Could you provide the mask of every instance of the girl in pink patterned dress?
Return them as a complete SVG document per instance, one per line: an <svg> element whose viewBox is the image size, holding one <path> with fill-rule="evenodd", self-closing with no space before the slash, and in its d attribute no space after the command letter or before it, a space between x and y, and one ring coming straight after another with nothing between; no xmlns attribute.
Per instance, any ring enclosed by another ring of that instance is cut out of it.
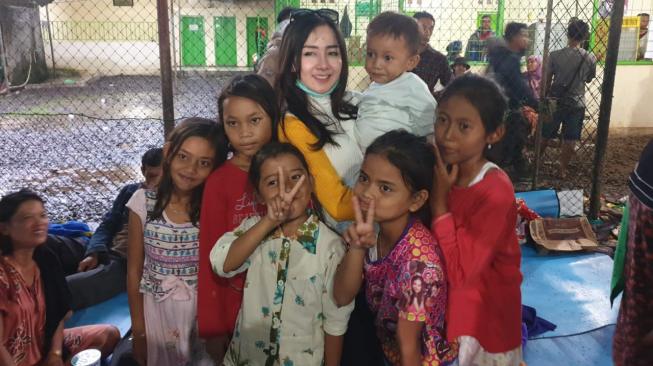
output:
<svg viewBox="0 0 653 366"><path fill-rule="evenodd" d="M385 362L390 365L448 365L455 359L457 346L447 342L444 328L445 310L447 299L447 285L439 247L427 228L422 223L430 220L427 202L432 184L431 172L434 162L433 150L426 140L404 131L397 130L389 132L375 140L367 150L358 181L354 188L354 204L356 215L356 222L348 228L344 236L349 245L349 249L338 270L334 288L334 296L338 304L348 304L356 295L361 285L365 284L366 299L375 317L376 332L385 356ZM376 223L380 229L376 235L374 227Z"/></svg>
<svg viewBox="0 0 653 366"><path fill-rule="evenodd" d="M226 160L226 142L215 121L201 118L190 118L183 121L173 130L164 146L163 175L157 191L139 189L126 205L130 210L129 224L128 277L127 287L132 323L134 356L140 365L171 366L209 366L213 363L197 333L197 277L199 262L199 220L204 182L213 169Z"/></svg>

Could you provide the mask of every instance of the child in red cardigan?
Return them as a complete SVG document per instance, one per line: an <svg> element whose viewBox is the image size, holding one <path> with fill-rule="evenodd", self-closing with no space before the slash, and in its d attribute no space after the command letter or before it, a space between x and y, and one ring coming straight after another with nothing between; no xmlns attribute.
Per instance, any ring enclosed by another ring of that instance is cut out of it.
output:
<svg viewBox="0 0 653 366"><path fill-rule="evenodd" d="M242 301L244 280L246 273L229 279L223 279L214 274L210 265L209 255L216 242L223 234L232 230L245 219L265 212L254 197L254 190L248 182L248 174L251 158L266 143L276 138L279 110L273 90L266 80L256 74L235 77L222 92L218 100L219 118L220 126L224 129L233 157L212 173L205 184L200 221L200 264L198 276L198 325L199 335L207 341L207 349L216 363L221 365Z"/></svg>
<svg viewBox="0 0 653 366"><path fill-rule="evenodd" d="M513 187L507 175L497 166L486 159L485 155L502 137L505 131L503 119L507 104L504 97L495 83L483 77L470 75L457 78L445 89L438 107L435 129L437 159L434 171L434 192L431 204L433 214L432 231L442 248L448 276L449 292L447 315L447 335L450 340L459 340L459 365L490 365L518 366L522 361L521 338L521 293L520 250L515 229L517 213Z"/></svg>

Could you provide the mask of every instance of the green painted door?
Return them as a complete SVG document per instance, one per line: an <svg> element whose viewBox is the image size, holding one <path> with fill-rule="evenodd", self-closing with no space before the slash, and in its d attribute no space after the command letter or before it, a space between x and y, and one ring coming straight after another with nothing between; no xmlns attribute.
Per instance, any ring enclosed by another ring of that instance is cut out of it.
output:
<svg viewBox="0 0 653 366"><path fill-rule="evenodd" d="M264 54L268 40L268 19L263 17L247 17L246 21L247 43L247 65L250 66Z"/></svg>
<svg viewBox="0 0 653 366"><path fill-rule="evenodd" d="M236 33L236 21L235 17L214 17L214 33L215 45L216 65L221 66L235 66L237 63L237 49L236 44L237 40Z"/></svg>
<svg viewBox="0 0 653 366"><path fill-rule="evenodd" d="M181 18L181 43L182 65L185 66L202 66L206 65L205 45L204 20L203 17L191 17L185 16Z"/></svg>

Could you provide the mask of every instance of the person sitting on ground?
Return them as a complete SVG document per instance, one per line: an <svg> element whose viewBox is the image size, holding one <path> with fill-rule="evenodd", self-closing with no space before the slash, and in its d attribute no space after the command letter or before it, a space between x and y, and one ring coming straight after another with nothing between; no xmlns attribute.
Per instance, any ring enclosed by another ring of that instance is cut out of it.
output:
<svg viewBox="0 0 653 366"><path fill-rule="evenodd" d="M93 305L108 299L126 290L127 248L127 238L129 210L125 206L133 194L140 188L153 189L158 185L161 175L162 148L151 148L142 155L141 162L141 172L145 178L144 182L129 184L123 187L114 201L111 210L105 214L104 218L87 245L84 259L79 264L77 273L66 277L72 294L72 309L80 309ZM96 291L97 286L102 286L102 291Z"/></svg>
<svg viewBox="0 0 653 366"><path fill-rule="evenodd" d="M465 57L471 61L487 61L487 40L490 38L495 37L495 32L491 28L491 16L487 14L482 16L481 21L481 28L475 31L470 37L467 44L465 52Z"/></svg>
<svg viewBox="0 0 653 366"><path fill-rule="evenodd" d="M418 65L413 69L413 73L419 76L427 85L429 90L437 101L440 92L434 90L438 82L443 88L447 85L451 79L452 75L446 56L432 48L429 43L434 28L435 22L434 17L428 12L421 11L414 14L413 18L417 20L422 37L418 52L420 57Z"/></svg>
<svg viewBox="0 0 653 366"><path fill-rule="evenodd" d="M459 77L468 73L470 66L467 62L467 60L463 57L459 57L454 60L454 61L451 66L451 68L453 72L453 76L454 78Z"/></svg>
<svg viewBox="0 0 653 366"><path fill-rule="evenodd" d="M549 96L558 99L551 123L544 124L543 135L544 139L543 150L551 144L551 140L558 136L561 123L563 132L561 137L562 145L562 150L560 154L560 177L565 178L568 165L575 152L577 142L580 140L585 112L585 84L591 82L596 75L596 56L579 47L589 35L589 27L587 23L578 20L569 24L567 32L569 46L551 53L548 60L548 67L549 73L547 81Z"/></svg>
<svg viewBox="0 0 653 366"><path fill-rule="evenodd" d="M21 190L0 198L0 365L7 366L62 365L78 352L90 348L99 349L104 357L110 354L120 338L120 332L116 327L109 325L92 325L68 329L64 329L64 320L70 312L69 302L71 297L58 258L44 244L47 238L48 218L42 197L28 190Z"/></svg>
<svg viewBox="0 0 653 366"><path fill-rule="evenodd" d="M372 81L368 89L363 92L354 129L354 134L362 153L378 137L391 130L403 129L419 136L432 136L437 104L424 81L410 71L416 66L419 60L420 34L417 24L413 18L393 12L382 12L369 23L367 30L367 54L365 68Z"/></svg>
<svg viewBox="0 0 653 366"><path fill-rule="evenodd" d="M289 23L292 12L297 8L289 7L284 7L279 13L277 17L277 26L275 31L269 41L265 53L256 66L256 73L264 78L273 86L275 85L279 64L279 49L284 32Z"/></svg>

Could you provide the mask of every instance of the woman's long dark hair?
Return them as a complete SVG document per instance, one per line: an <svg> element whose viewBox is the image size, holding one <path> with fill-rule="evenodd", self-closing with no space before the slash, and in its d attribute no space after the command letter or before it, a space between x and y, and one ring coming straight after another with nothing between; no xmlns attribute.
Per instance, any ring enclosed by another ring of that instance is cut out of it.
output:
<svg viewBox="0 0 653 366"><path fill-rule="evenodd" d="M226 161L227 155L227 144L225 135L221 131L216 121L197 117L184 119L171 133L166 143L169 144L167 148L167 152L164 158L162 167L163 171L160 183L157 192L157 200L149 219L162 219L165 207L169 204L174 187L170 170L171 162L178 153L185 140L191 137L199 137L207 139L215 149L215 153L213 163L213 169L221 165ZM199 221L204 182L193 190L192 194L189 214L192 224L196 226Z"/></svg>
<svg viewBox="0 0 653 366"><path fill-rule="evenodd" d="M300 74L302 52L305 42L312 31L320 26L326 25L333 31L338 42L339 50L342 60L342 68L337 86L331 94L331 107L333 115L340 120L352 119L357 117L357 107L344 100L344 96L348 77L348 64L346 47L344 39L335 23L331 20L316 13L307 13L292 19L285 32L281 44L279 54L281 58L279 64L279 76L275 87L279 101L280 106L285 105L287 111L293 113L311 132L317 138L317 142L310 147L315 150L320 150L326 143L337 144L332 136L336 133L331 131L316 117L311 113L309 100L305 92L298 88L296 84Z"/></svg>
<svg viewBox="0 0 653 366"><path fill-rule="evenodd" d="M281 114L276 94L274 90L264 78L256 74L248 74L244 75L238 75L231 79L227 86L222 90L218 99L218 115L219 127L226 138L224 130L224 102L227 98L234 97L240 97L250 99L259 105L271 119L272 137L272 141L277 141L277 131L279 122L281 118Z"/></svg>
<svg viewBox="0 0 653 366"><path fill-rule="evenodd" d="M0 199L0 224L7 225L14 215L15 215L22 204L29 201L37 201L43 204L46 202L36 193L27 189L22 189L20 190L6 195ZM10 255L13 251L13 247L10 238L0 233L0 255Z"/></svg>
<svg viewBox="0 0 653 366"><path fill-rule="evenodd" d="M385 157L394 166L400 171L405 184L414 193L425 189L431 195L433 184L433 168L435 164L435 155L432 145L427 142L426 138L417 136L404 130L393 130L375 139L367 149L365 155L366 157L373 154ZM426 225L430 225L431 219L431 214L427 199L427 202L416 212L416 216Z"/></svg>

